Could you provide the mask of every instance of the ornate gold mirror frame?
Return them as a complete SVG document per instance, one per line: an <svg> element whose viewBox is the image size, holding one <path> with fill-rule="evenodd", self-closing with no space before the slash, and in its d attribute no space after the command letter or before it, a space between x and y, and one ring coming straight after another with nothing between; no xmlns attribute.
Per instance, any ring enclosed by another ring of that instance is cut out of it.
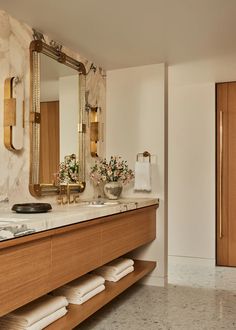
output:
<svg viewBox="0 0 236 330"><path fill-rule="evenodd" d="M30 87L31 91L30 96L30 172L29 187L30 193L34 196L39 196L62 193L63 188L66 192L67 187L54 183L41 183L39 179L40 171L40 53L44 54L61 63L77 70L79 77L79 99L80 97L78 128L78 146L79 176L79 181L70 185L70 191L73 193L83 192L85 188L85 133L86 129L85 118L85 100L86 78L86 72L84 64L70 57L62 52L60 48L48 45L41 40L33 40L30 45L30 64L31 76Z"/></svg>

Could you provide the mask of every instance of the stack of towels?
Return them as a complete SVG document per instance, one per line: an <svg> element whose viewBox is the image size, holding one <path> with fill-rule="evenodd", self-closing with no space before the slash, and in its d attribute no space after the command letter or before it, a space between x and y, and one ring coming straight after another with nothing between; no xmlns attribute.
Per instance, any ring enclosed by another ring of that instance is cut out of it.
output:
<svg viewBox="0 0 236 330"><path fill-rule="evenodd" d="M134 271L134 261L131 259L123 258L119 258L95 270L94 273L95 273L102 276L105 280L115 282L119 281L122 278L130 273Z"/></svg>
<svg viewBox="0 0 236 330"><path fill-rule="evenodd" d="M57 289L53 292L53 294L58 295L62 295L66 297L69 303L76 304L82 304L96 295L101 292L105 289L105 284L104 286L105 281L103 277L93 274L87 274L83 276Z"/></svg>
<svg viewBox="0 0 236 330"><path fill-rule="evenodd" d="M0 330L41 330L43 329L63 316L67 313L66 305L67 307L68 303L65 297L60 297L62 296L55 297L47 295L40 298L0 318Z"/></svg>

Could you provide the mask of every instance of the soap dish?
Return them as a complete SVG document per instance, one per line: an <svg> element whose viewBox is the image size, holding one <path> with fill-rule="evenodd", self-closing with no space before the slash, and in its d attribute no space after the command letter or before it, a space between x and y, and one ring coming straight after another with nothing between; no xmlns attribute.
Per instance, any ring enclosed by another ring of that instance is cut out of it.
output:
<svg viewBox="0 0 236 330"><path fill-rule="evenodd" d="M14 204L12 208L12 210L18 213L42 213L47 212L52 209L52 208L51 204L47 203L24 203L22 204Z"/></svg>

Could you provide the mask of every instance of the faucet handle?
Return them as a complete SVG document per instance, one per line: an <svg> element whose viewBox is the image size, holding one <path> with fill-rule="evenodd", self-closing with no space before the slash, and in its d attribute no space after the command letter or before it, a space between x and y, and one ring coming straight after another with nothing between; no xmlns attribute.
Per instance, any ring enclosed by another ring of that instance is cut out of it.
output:
<svg viewBox="0 0 236 330"><path fill-rule="evenodd" d="M65 196L61 195L59 196L57 196L57 202L59 205L63 205L67 204L68 198L67 200L67 196L63 195Z"/></svg>
<svg viewBox="0 0 236 330"><path fill-rule="evenodd" d="M78 203L79 201L79 194L75 194L74 196L73 194L73 199L74 203Z"/></svg>
<svg viewBox="0 0 236 330"><path fill-rule="evenodd" d="M60 206L61 205L63 200L63 196L59 195L61 196L57 196L57 202Z"/></svg>

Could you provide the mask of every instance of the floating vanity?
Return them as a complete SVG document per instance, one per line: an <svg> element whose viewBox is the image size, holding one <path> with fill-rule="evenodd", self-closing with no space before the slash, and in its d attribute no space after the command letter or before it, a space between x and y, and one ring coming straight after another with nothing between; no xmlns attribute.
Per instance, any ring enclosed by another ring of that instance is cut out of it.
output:
<svg viewBox="0 0 236 330"><path fill-rule="evenodd" d="M95 269L100 266L154 240L156 236L156 210L160 203L157 199L127 199L119 200L119 204L97 205L93 206L86 201L76 205L54 207L52 212L41 214L14 214L6 210L0 211L0 230L3 236L4 231L13 232L14 238L1 236L0 249L0 262L1 266L0 279L0 316L4 315L21 306ZM68 314L45 329L58 330L72 329L122 292L149 273L155 268L157 262L135 260L134 271L116 283L106 282L106 290L82 305L69 305Z"/></svg>

